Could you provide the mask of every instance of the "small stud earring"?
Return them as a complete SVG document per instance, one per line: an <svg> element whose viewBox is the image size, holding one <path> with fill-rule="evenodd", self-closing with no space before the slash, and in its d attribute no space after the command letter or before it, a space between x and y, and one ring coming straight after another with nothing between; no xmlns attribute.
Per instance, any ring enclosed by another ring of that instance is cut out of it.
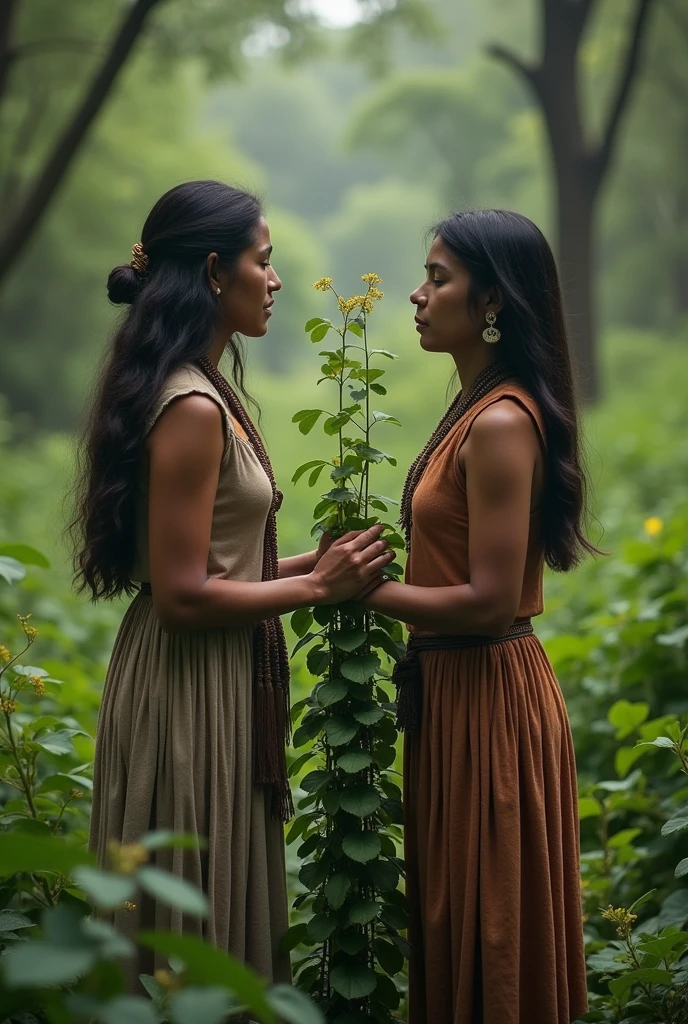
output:
<svg viewBox="0 0 688 1024"><path fill-rule="evenodd" d="M482 336L486 343L493 344L499 342L502 333L494 326L496 322L496 315L492 310L486 313L486 320L489 326L483 331Z"/></svg>
<svg viewBox="0 0 688 1024"><path fill-rule="evenodd" d="M215 291L217 295L219 295L221 294L221 290L220 287L216 287Z"/></svg>

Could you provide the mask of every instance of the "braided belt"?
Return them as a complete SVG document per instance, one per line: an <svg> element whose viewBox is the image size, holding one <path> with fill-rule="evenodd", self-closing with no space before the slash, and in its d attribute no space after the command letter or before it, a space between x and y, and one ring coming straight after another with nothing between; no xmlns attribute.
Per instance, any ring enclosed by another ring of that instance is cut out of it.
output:
<svg viewBox="0 0 688 1024"><path fill-rule="evenodd" d="M417 732L420 727L422 707L422 673L418 653L425 651L452 650L479 647L488 647L535 634L531 620L527 619L513 624L502 636L495 637L440 634L421 636L414 634L409 635L406 654L395 666L392 677L397 689L397 726L399 730L411 733Z"/></svg>

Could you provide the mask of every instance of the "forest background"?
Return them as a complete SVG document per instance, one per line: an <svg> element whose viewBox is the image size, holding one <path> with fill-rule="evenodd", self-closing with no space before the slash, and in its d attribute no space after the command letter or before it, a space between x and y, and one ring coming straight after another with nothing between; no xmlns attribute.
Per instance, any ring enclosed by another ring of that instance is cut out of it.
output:
<svg viewBox="0 0 688 1024"><path fill-rule="evenodd" d="M398 463L375 471L378 490L398 499L404 473L445 407L452 365L419 349L407 295L422 277L427 228L450 210L475 205L508 207L532 217L557 244L556 177L542 111L523 73L498 55L501 46L532 63L539 51L545 9L586 5L591 14L577 54L578 99L589 140L599 139L632 46L638 3L577 0L445 0L407 5L400 15L387 3L258 4L224 5L168 0L152 17L39 223L0 282L0 542L31 544L45 553L51 567L31 566L18 591L0 583L0 641L11 648L14 615L32 613L41 630L42 662L63 680L63 706L93 735L108 653L124 606L93 607L70 591L70 566L62 535L75 446L94 375L118 313L106 303L105 284L111 266L127 261L148 209L160 194L180 180L213 176L263 193L282 283L267 339L248 341L251 388L262 409L263 428L285 501L279 519L282 555L308 547L313 493L289 482L297 464L327 454L326 441L300 435L292 413L321 404L315 387L320 361L302 326L309 317L328 314L310 283L328 274L345 294L360 291L360 275L373 270L382 276L385 298L370 319L374 344L400 355L389 368L382 408L402 420L403 428L388 426L384 442ZM578 755L589 943L615 934L598 916L599 904L626 903L656 885L647 911L681 927L688 918L688 898L672 871L684 837L661 838L659 828L685 797L661 748L633 748L636 738L655 739L665 721L686 711L688 480L688 191L688 5L685 0L650 1L630 92L596 213L596 244L590 268L597 318L598 399L587 404L584 419L595 516L590 535L609 553L570 576L547 576L547 609L536 627L555 665L568 703ZM0 115L0 202L7 217L27 189L88 82L125 6L104 0L59 5L35 0L19 5L15 29L24 50L13 62ZM303 698L313 680L297 656L293 699ZM79 737L81 760L89 760L93 743Z"/></svg>

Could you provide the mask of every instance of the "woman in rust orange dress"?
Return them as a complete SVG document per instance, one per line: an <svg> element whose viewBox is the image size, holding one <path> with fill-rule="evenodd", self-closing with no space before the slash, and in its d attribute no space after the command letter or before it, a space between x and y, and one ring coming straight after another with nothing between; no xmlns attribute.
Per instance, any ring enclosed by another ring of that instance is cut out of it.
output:
<svg viewBox="0 0 688 1024"><path fill-rule="evenodd" d="M579 880L579 840L574 750L564 698L530 620L542 612L543 565L567 572L593 547L583 535L584 495L572 377L556 265L544 236L528 219L513 213L490 210L455 215L437 226L422 285L411 296L423 350L452 355L463 387L409 472L401 505L410 551L405 583L386 582L365 600L368 607L410 623L409 652L397 669L400 726L406 730L404 787L408 894L411 901L409 990L410 1024L569 1024L588 1009Z"/></svg>

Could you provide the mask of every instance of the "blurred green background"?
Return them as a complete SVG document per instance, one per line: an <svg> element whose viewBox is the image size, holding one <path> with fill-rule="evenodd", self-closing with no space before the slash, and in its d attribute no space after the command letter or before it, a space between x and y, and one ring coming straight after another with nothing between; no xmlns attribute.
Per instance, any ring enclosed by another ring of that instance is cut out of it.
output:
<svg viewBox="0 0 688 1024"><path fill-rule="evenodd" d="M15 0L0 18L0 311L0 540L32 544L49 555L51 570L31 568L19 591L0 585L1 642L12 647L12 615L31 612L42 629L43 660L60 661L66 703L92 731L107 658L122 606L93 607L70 593L69 558L61 535L73 468L74 440L117 312L106 303L105 282L112 266L127 261L151 204L173 184L195 177L218 177L263 193L275 247L274 264L284 283L267 338L248 342L250 385L262 408L264 432L285 500L279 523L283 555L308 548L314 493L289 481L297 465L326 451L319 433L304 438L290 420L296 410L329 403L316 389L320 360L302 327L307 318L332 312L310 283L327 274L344 294L360 291L359 274L376 270L386 293L372 320L373 345L397 352L379 408L400 418L403 428L380 424L378 442L399 461L376 474L377 490L398 498L406 469L445 407L451 361L420 351L407 295L422 277L427 228L447 211L471 205L510 207L534 218L562 254L561 204L603 153L610 110L620 112L593 207L594 241L585 267L561 260L562 278L572 300L574 335L588 341L587 362L600 370L583 417L595 512L590 536L609 553L571 575L547 578L547 611L537 627L554 661L570 708L583 792L609 777L641 789L653 772L663 778L662 751L645 754L646 775L629 777L630 763L617 755L622 734L609 711L618 700L645 701L653 717L685 711L687 620L688 370L688 4L685 0L435 0L321 0L317 2L149 0L136 41L46 201L35 183L55 171L55 147L92 91L96 73L121 25L141 3ZM562 123L567 104L557 95L545 110L528 80L561 72L562 61L537 66L546 45L565 46L573 7L589 14L574 54L576 118ZM671 876L641 839L627 843L623 872L605 875L605 895L630 896L642 887L645 861L666 891ZM613 810L621 827L633 814L656 840L657 814L637 805ZM582 269L594 287L592 330L574 295ZM600 853L593 822L583 821L584 849ZM295 698L310 685L305 667L296 663ZM11 232L24 216L27 228L18 244ZM547 140L564 127L557 152Z"/></svg>

